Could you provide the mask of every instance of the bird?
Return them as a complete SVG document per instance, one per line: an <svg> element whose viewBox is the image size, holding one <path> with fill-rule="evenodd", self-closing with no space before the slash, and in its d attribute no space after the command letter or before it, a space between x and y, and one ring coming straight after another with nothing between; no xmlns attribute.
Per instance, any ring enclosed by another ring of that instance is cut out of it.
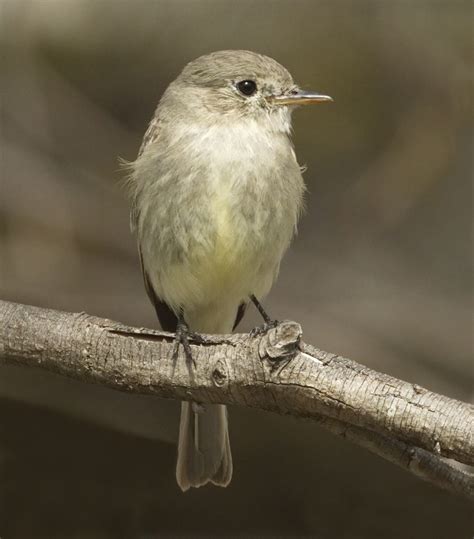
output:
<svg viewBox="0 0 474 539"><path fill-rule="evenodd" d="M273 323L260 304L276 280L282 258L296 232L298 220L302 212L305 186L291 139L291 119L293 110L300 105L333 101L328 95L301 90L286 68L270 57L247 50L224 50L207 54L189 62L163 93L145 135L137 157L129 166L128 184L131 201L131 227L136 235L145 287L163 330L176 332L176 346L183 346L188 359L192 359L189 337L201 333L226 334L232 332L240 321L248 304L253 302L264 317L264 324L258 329L265 332ZM177 483L183 491L209 483L224 487L231 482L233 468L226 406L221 404L203 404L182 401L176 472Z"/></svg>

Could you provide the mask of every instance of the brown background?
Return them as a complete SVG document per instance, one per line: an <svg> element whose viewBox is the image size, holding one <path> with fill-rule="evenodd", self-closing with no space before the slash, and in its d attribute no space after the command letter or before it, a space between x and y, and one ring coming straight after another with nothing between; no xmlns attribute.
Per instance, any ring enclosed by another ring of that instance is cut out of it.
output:
<svg viewBox="0 0 474 539"><path fill-rule="evenodd" d="M298 111L293 119L298 160L307 165L307 212L266 305L272 316L300 320L308 342L464 401L472 399L471 294L472 3L452 0L426 2L302 1L3 0L1 4L2 94L0 205L0 296L4 299L72 311L85 311L136 325L157 325L143 288L134 243L128 228L128 205L122 188L118 157L132 160L161 93L186 62L206 52L227 48L244 48L268 54L287 66L301 86L333 95L335 104ZM278 535L329 538L470 537L471 518L467 504L425 484L389 464L302 421L243 409L230 409L235 476L229 489L205 488L182 495L174 482L176 403L123 395L36 372L3 367L0 371L0 534L2 538L47 537L83 538L233 535ZM258 318L252 312L243 328L249 329Z"/></svg>

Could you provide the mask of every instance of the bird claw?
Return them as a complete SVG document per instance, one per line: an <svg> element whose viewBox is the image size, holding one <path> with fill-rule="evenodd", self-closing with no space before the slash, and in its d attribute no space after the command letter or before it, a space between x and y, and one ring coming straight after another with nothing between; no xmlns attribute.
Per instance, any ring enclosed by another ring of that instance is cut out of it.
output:
<svg viewBox="0 0 474 539"><path fill-rule="evenodd" d="M187 361L192 362L195 367L196 363L193 357L191 347L189 342L190 338L195 341L199 343L203 340L198 334L191 332L185 322L179 322L176 331L172 356L174 361L177 361L179 354L179 348L182 344L185 355Z"/></svg>
<svg viewBox="0 0 474 539"><path fill-rule="evenodd" d="M250 332L250 336L253 337L260 336L265 334L270 330L274 328L279 324L279 320L268 320L270 321L265 321L262 325L254 327Z"/></svg>

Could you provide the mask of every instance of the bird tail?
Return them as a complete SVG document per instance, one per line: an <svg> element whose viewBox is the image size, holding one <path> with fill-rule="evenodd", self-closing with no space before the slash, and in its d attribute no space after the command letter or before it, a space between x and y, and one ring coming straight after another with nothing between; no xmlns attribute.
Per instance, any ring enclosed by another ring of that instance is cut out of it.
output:
<svg viewBox="0 0 474 539"><path fill-rule="evenodd" d="M225 487L231 482L233 467L229 436L227 410L225 405L217 404L200 404L188 402L182 402L178 446L178 453L176 473L177 483L184 492L191 487L200 487L209 482L219 486ZM190 328L194 331L205 333L230 333L239 315L233 307L226 312L222 307L217 308L211 306L208 308L186 313L188 323Z"/></svg>
<svg viewBox="0 0 474 539"><path fill-rule="evenodd" d="M219 486L227 486L231 480L233 467L229 438L227 414L226 406L221 404L204 406L189 402L182 402L179 435L176 475L178 484L184 492L191 487L200 487L209 482Z"/></svg>

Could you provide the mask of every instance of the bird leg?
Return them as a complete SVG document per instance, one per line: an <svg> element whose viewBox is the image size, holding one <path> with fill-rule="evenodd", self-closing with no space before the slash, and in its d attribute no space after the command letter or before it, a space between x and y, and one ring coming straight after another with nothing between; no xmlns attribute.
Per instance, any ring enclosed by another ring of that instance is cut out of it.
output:
<svg viewBox="0 0 474 539"><path fill-rule="evenodd" d="M189 327L185 319L181 308L178 315L178 321L175 334L175 338L173 350L173 360L176 361L179 353L179 346L182 345L186 356L186 360L196 365L189 342L190 339L198 343L204 343L204 339L200 335L189 330Z"/></svg>
<svg viewBox="0 0 474 539"><path fill-rule="evenodd" d="M250 297L251 300L261 315L264 321L262 325L254 328L250 331L251 336L255 336L260 335L265 333L269 330L277 326L278 322L279 321L271 319L255 296L255 295L251 294Z"/></svg>

